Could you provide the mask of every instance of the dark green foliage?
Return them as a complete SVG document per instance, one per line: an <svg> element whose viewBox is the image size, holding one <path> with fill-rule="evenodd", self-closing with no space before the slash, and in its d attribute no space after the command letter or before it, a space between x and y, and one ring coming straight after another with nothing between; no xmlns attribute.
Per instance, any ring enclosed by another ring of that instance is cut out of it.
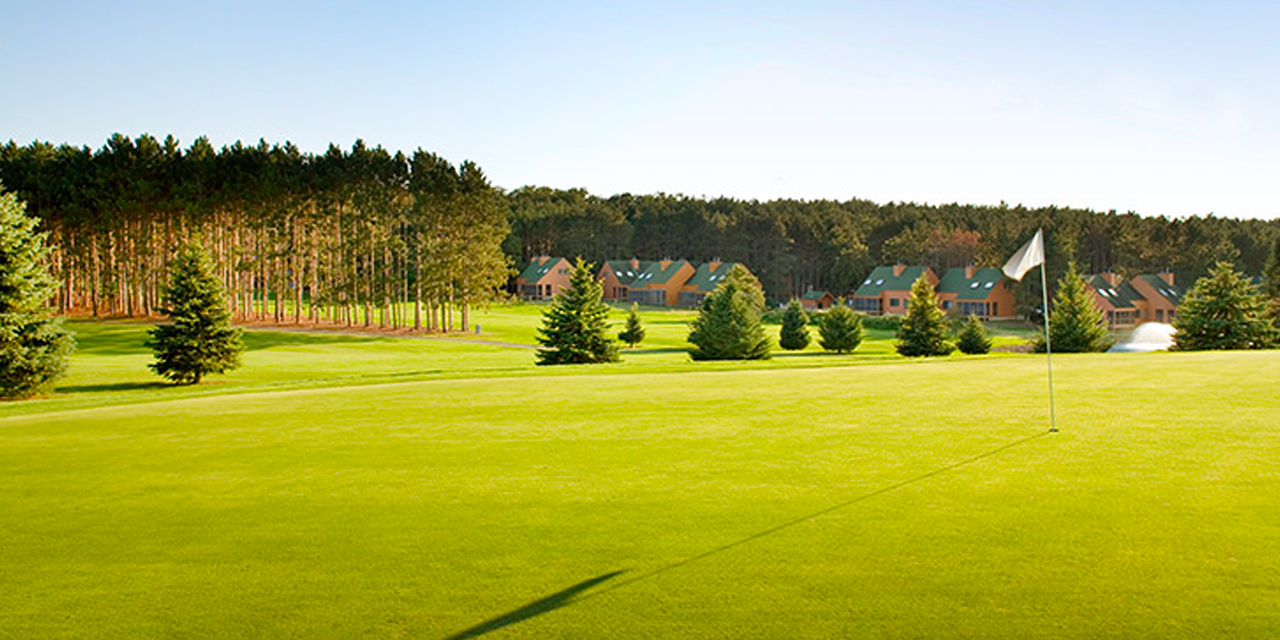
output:
<svg viewBox="0 0 1280 640"><path fill-rule="evenodd" d="M25 398L49 391L65 370L67 357L75 345L58 318L51 317L44 304L54 292L55 285L47 270L45 261L49 250L44 244L45 235L35 231L37 220L26 215L24 206L14 194L0 192L0 398Z"/></svg>
<svg viewBox="0 0 1280 640"><path fill-rule="evenodd" d="M162 294L167 308L162 310L171 323L157 326L150 331L151 339L147 344L153 349L156 361L149 367L158 374L178 384L199 384L206 374L225 372L240 366L240 354L243 349L240 330L230 326L230 313L227 308L222 284L216 276L210 258L200 243L196 240L182 247L170 266L170 278Z"/></svg>
<svg viewBox="0 0 1280 640"><path fill-rule="evenodd" d="M779 344L782 349L789 350L801 350L807 347L811 341L807 326L809 319L800 302L793 298L788 304L782 316Z"/></svg>
<svg viewBox="0 0 1280 640"><path fill-rule="evenodd" d="M853 311L850 307L843 305L837 305L826 311L821 318L819 325L820 345L824 350L844 353L854 351L860 344L864 335L862 315Z"/></svg>
<svg viewBox="0 0 1280 640"><path fill-rule="evenodd" d="M963 353L972 355L989 353L992 344L984 326L976 315L970 314L960 329L957 339L956 347Z"/></svg>
<svg viewBox="0 0 1280 640"><path fill-rule="evenodd" d="M898 340L896 347L898 353L910 357L946 356L953 351L954 347L949 340L948 319L939 307L933 286L923 274L913 284L907 312L897 333Z"/></svg>
<svg viewBox="0 0 1280 640"><path fill-rule="evenodd" d="M1074 263L1069 263L1065 275L1059 280L1057 293L1054 298L1049 317L1050 345L1054 352L1067 353L1100 352L1105 351L1114 343L1107 329L1102 311L1096 306L1087 290L1087 286ZM1047 349L1042 335L1034 344L1036 352L1043 352Z"/></svg>
<svg viewBox="0 0 1280 640"><path fill-rule="evenodd" d="M1276 345L1276 329L1267 316L1266 301L1256 288L1234 269L1231 263L1218 262L1207 277L1199 280L1183 298L1173 324L1176 330L1174 337L1174 348L1178 350L1212 350L1269 348Z"/></svg>
<svg viewBox="0 0 1280 640"><path fill-rule="evenodd" d="M1277 239L1273 247L1272 251L1262 272L1262 294L1268 298L1274 300L1280 300L1280 239Z"/></svg>
<svg viewBox="0 0 1280 640"><path fill-rule="evenodd" d="M763 294L746 270L737 264L717 288L703 299L699 314L691 324L691 330L688 340L693 345L689 352L693 360L766 359L770 356L770 344L761 320L765 305Z"/></svg>
<svg viewBox="0 0 1280 640"><path fill-rule="evenodd" d="M618 336L619 340L628 344L629 348L633 348L644 340L646 333L638 314L638 304L633 303L628 317L626 327Z"/></svg>
<svg viewBox="0 0 1280 640"><path fill-rule="evenodd" d="M902 325L902 317L895 315L883 315L879 316L863 316L863 323L864 329L898 332Z"/></svg>
<svg viewBox="0 0 1280 640"><path fill-rule="evenodd" d="M579 364L619 361L618 346L607 336L609 308L602 300L603 288L594 276L594 268L580 257L575 262L568 287L556 296L543 316L543 325L537 330L537 339L542 348L537 351L537 365Z"/></svg>

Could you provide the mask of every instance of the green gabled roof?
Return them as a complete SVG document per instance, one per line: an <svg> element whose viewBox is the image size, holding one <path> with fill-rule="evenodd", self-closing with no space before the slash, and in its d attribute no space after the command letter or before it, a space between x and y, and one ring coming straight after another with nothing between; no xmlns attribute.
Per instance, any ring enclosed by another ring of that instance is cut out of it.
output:
<svg viewBox="0 0 1280 640"><path fill-rule="evenodd" d="M705 263L698 266L695 272L685 284L693 286L695 291L704 292L714 291L727 275L729 271L736 263L726 262L720 264L713 271L711 263Z"/></svg>
<svg viewBox="0 0 1280 640"><path fill-rule="evenodd" d="M638 268L632 265L631 260L622 260L618 261L606 261L605 266L610 269L622 284L629 285L653 263L648 261L638 261Z"/></svg>
<svg viewBox="0 0 1280 640"><path fill-rule="evenodd" d="M1085 283L1113 306L1118 309L1135 308L1134 301L1146 299L1128 283L1123 282L1117 286L1113 286L1100 275L1089 275L1084 277Z"/></svg>
<svg viewBox="0 0 1280 640"><path fill-rule="evenodd" d="M1001 269L991 268L976 268L972 277L966 277L966 268L953 268L946 271L941 279L937 288L938 293L950 293L955 294L958 300L985 300L1000 284L1004 277Z"/></svg>
<svg viewBox="0 0 1280 640"><path fill-rule="evenodd" d="M1142 274L1133 278L1141 280L1153 288L1169 301L1175 305L1179 304L1183 293L1176 285L1170 285L1158 276L1149 274Z"/></svg>
<svg viewBox="0 0 1280 640"><path fill-rule="evenodd" d="M674 260L669 263L666 269L662 269L662 262L655 262L649 263L648 267L641 273L636 278L629 286L633 288L641 288L646 287L651 284L660 284L665 283L671 279L679 270L681 266L689 263L684 260Z"/></svg>
<svg viewBox="0 0 1280 640"><path fill-rule="evenodd" d="M544 276L564 258L558 257L549 257L543 262L540 257L532 260L522 271L519 276L527 282L532 283L538 281Z"/></svg>
<svg viewBox="0 0 1280 640"><path fill-rule="evenodd" d="M920 276L924 274L927 267L923 266L911 266L905 267L900 275L894 277L894 266L881 266L875 268L854 293L855 296L878 296L885 290L900 291L909 291L912 285Z"/></svg>
<svg viewBox="0 0 1280 640"><path fill-rule="evenodd" d="M829 292L821 290L810 290L803 295L800 299L807 300L820 300L823 298L831 295Z"/></svg>

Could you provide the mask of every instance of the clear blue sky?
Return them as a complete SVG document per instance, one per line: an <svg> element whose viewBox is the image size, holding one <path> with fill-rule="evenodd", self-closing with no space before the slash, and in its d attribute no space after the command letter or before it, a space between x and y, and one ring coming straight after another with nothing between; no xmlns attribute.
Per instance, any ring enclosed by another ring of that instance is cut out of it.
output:
<svg viewBox="0 0 1280 640"><path fill-rule="evenodd" d="M661 192L766 199L777 197L1064 205L1170 215L1280 217L1280 3L1187 1L791 2L182 2L0 2L0 139L100 146L111 133L176 135L184 145L204 133L218 146L240 140L292 141L306 151L322 151L331 141L348 148L356 138L407 152L420 147L456 160L475 159L499 186L584 187L597 194Z"/></svg>

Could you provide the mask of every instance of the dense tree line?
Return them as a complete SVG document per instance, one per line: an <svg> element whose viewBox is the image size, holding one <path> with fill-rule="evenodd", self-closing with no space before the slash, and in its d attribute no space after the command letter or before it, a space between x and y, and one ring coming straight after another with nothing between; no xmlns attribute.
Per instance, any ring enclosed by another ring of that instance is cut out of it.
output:
<svg viewBox="0 0 1280 640"><path fill-rule="evenodd" d="M833 201L708 199L666 194L597 196L580 189L523 187L504 193L492 187L476 164L454 165L421 150L410 156L357 144L317 155L303 153L291 144L213 147L203 138L182 149L175 140L115 135L98 150L38 143L0 146L0 182L17 191L50 234L54 272L60 280L57 306L103 314L146 314L155 309L165 265L182 239L200 231L218 266L237 318L289 320L324 317L347 323L448 329L456 310L486 300L510 275L508 263L522 264L534 255L579 256L590 262L630 257L736 261L750 266L772 300L783 301L812 289L851 292L874 265L901 262L927 265L937 270L966 265L999 266L1039 227L1046 228L1049 274L1061 274L1072 261L1084 272L1114 271L1123 275L1169 269L1187 286L1220 260L1230 261L1247 274L1259 274L1280 234L1280 222L1212 217L1174 218L1068 208ZM1018 285L1024 313L1041 298L1038 281Z"/></svg>
<svg viewBox="0 0 1280 640"><path fill-rule="evenodd" d="M51 270L60 283L54 301L61 312L82 311L96 315L149 315L164 306L160 298L168 266L182 242L199 235L212 255L235 317L244 320L302 321L326 319L340 323L449 330L457 314L465 331L469 306L489 300L511 273L500 243L508 236L507 206L477 165L468 161L456 166L421 149L409 156L356 142L349 151L332 146L323 155L304 154L291 144L249 146L238 143L217 150L203 137L184 149L172 138L114 136L100 149L32 143L0 146L0 183L18 193L49 235Z"/></svg>

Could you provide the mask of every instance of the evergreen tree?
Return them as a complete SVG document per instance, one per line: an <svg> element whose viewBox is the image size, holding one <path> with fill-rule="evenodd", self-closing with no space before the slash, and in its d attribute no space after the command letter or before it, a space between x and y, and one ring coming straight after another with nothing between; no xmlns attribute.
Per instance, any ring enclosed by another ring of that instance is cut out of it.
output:
<svg viewBox="0 0 1280 640"><path fill-rule="evenodd" d="M52 317L45 305L55 290L55 284L47 269L45 260L50 250L44 245L45 235L35 231L38 221L25 215L25 206L13 193L0 192L0 398L25 398L49 391L65 370L67 357L74 347L74 342L57 317Z"/></svg>
<svg viewBox="0 0 1280 640"><path fill-rule="evenodd" d="M1266 302L1255 286L1250 283L1227 262L1218 262L1207 277L1200 279L1183 298L1174 321L1174 349L1182 350L1258 349L1276 345L1276 330L1266 316Z"/></svg>
<svg viewBox="0 0 1280 640"><path fill-rule="evenodd" d="M959 332L956 346L963 353L972 355L979 354L986 354L991 350L992 344L986 330L976 315L970 314Z"/></svg>
<svg viewBox="0 0 1280 640"><path fill-rule="evenodd" d="M949 341L949 332L945 315L940 309L933 287L925 276L921 275L913 284L907 312L898 333L897 352L905 356L912 357L944 356L951 353L954 347Z"/></svg>
<svg viewBox="0 0 1280 640"><path fill-rule="evenodd" d="M1262 273L1262 291L1263 295L1272 300L1280 300L1280 238L1278 238L1275 243Z"/></svg>
<svg viewBox="0 0 1280 640"><path fill-rule="evenodd" d="M537 364L544 365L614 362L620 360L617 345L607 336L609 307L602 301L603 288L600 282L595 279L593 266L578 257L570 277L570 285L556 296L543 316L543 325L537 331L537 341L544 347L537 352Z"/></svg>
<svg viewBox="0 0 1280 640"><path fill-rule="evenodd" d="M633 303L627 321L626 329L619 333L618 337L620 341L627 343L630 348L634 348L638 344L644 340L646 333L644 328L638 315L638 304Z"/></svg>
<svg viewBox="0 0 1280 640"><path fill-rule="evenodd" d="M199 384L206 374L225 372L240 366L240 354L243 349L240 330L230 326L230 315L221 283L216 275L210 258L198 240L182 246L170 267L170 278L163 291L165 308L161 310L172 323L156 326L150 331L151 339L147 344L153 349L156 360L150 367L156 373L179 384Z"/></svg>
<svg viewBox="0 0 1280 640"><path fill-rule="evenodd" d="M807 326L809 319L800 302L793 298L788 304L784 312L782 319L779 344L782 349L789 350L801 350L807 347L811 341Z"/></svg>
<svg viewBox="0 0 1280 640"><path fill-rule="evenodd" d="M824 350L840 353L851 352L859 346L863 337L863 327L862 316L847 306L837 305L826 312L821 319L819 324L820 344Z"/></svg>
<svg viewBox="0 0 1280 640"><path fill-rule="evenodd" d="M1058 284L1058 290L1054 298L1049 317L1049 327L1052 351L1062 353L1105 352L1114 342L1108 332L1102 312L1093 302L1083 278L1072 261ZM1042 335L1035 343L1035 351L1044 352L1046 347Z"/></svg>
<svg viewBox="0 0 1280 640"><path fill-rule="evenodd" d="M689 351L693 360L768 359L771 346L762 323L764 304L763 293L742 265L735 265L722 283L702 301L699 314L692 323L688 340L693 346Z"/></svg>

